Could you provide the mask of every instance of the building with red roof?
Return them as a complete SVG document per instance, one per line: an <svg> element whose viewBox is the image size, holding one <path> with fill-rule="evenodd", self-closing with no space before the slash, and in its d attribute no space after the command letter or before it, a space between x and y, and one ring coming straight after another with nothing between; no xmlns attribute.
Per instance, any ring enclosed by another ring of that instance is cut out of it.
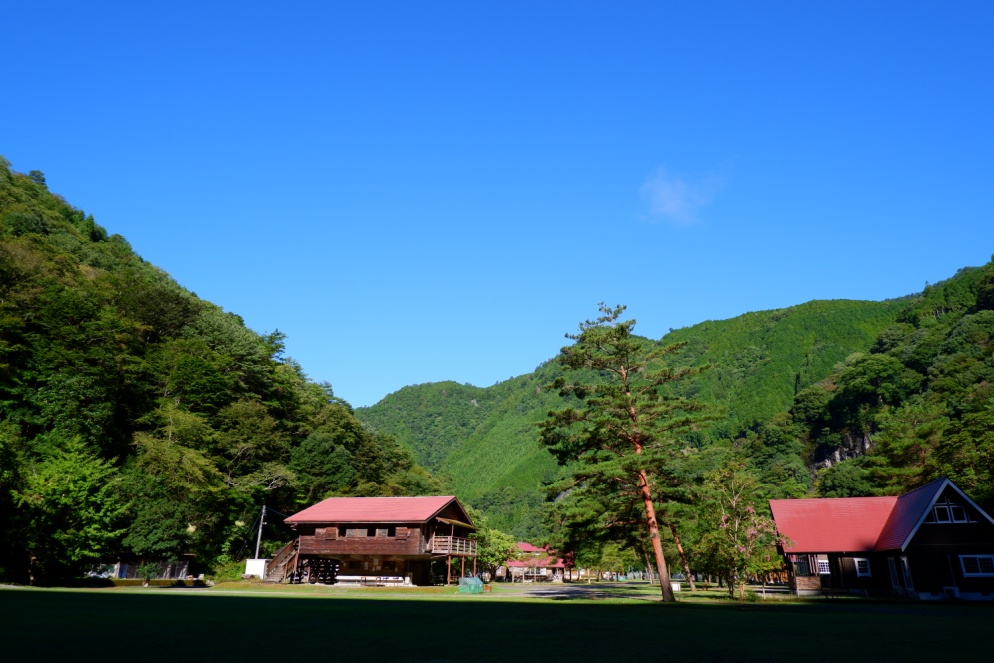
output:
<svg viewBox="0 0 994 663"><path fill-rule="evenodd" d="M567 570L572 569L572 565L562 558L558 557L555 552L547 546L540 547L520 540L516 545L520 553L519 558L507 560L497 571L498 577L508 582L541 581L562 581Z"/></svg>
<svg viewBox="0 0 994 663"><path fill-rule="evenodd" d="M924 599L953 598L994 599L994 520L948 478L942 478L901 496L770 500L770 507L779 531L787 540L782 547L788 567L791 589L799 594L830 592L869 594L895 594Z"/></svg>
<svg viewBox="0 0 994 663"><path fill-rule="evenodd" d="M474 574L477 549L476 541L467 538L476 528L455 496L420 496L416 497L334 497L324 500L285 519L298 536L267 563L266 578L272 581L379 584L396 583L426 585L432 582L431 566L433 561L447 561L446 569L450 569L453 558L460 558L461 573L465 574L467 558L472 562ZM451 571L446 571L446 581L451 580Z"/></svg>

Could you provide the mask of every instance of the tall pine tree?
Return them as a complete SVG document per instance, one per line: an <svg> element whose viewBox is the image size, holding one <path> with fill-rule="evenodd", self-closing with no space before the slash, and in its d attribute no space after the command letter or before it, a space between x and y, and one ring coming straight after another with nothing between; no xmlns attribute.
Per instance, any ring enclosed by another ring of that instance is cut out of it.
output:
<svg viewBox="0 0 994 663"><path fill-rule="evenodd" d="M561 463L577 462L575 473L580 484L616 495L618 504L640 502L644 513L643 525L648 534L661 584L663 601L674 601L659 533L656 502L658 475L665 472L681 446L679 438L695 426L702 406L668 392L664 386L700 370L667 366L664 358L680 349L682 345L658 347L632 333L636 320L620 321L625 306L607 307L602 303L599 307L601 317L580 324L580 334L566 335L576 343L562 348L557 360L569 373L552 383L562 396L570 398L575 405L551 412L540 426L542 440Z"/></svg>

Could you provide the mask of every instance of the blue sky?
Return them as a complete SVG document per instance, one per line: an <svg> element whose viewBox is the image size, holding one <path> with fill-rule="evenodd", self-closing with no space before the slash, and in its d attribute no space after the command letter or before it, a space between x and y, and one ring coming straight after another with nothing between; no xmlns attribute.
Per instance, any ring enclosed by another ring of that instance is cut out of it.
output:
<svg viewBox="0 0 994 663"><path fill-rule="evenodd" d="M449 379L484 386L525 373L553 356L580 321L595 316L597 302L626 303L642 334L659 338L667 329L820 299L881 299L915 292L965 266L986 263L994 251L994 3L988 2L209 2L96 2L9 3L3 10L5 62L0 120L0 151L18 171L43 170L51 187L195 293L241 315L252 329L288 333L287 353L354 406L369 405L405 385Z"/></svg>

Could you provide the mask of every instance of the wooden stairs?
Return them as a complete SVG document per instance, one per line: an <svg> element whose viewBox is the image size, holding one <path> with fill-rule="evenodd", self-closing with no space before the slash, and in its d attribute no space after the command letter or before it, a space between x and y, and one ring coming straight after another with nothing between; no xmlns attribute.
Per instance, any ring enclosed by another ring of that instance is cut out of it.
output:
<svg viewBox="0 0 994 663"><path fill-rule="evenodd" d="M297 538L289 543L278 551L274 557L267 563L265 575L262 582L277 583L281 583L286 581L294 571L298 556L298 552L299 542Z"/></svg>

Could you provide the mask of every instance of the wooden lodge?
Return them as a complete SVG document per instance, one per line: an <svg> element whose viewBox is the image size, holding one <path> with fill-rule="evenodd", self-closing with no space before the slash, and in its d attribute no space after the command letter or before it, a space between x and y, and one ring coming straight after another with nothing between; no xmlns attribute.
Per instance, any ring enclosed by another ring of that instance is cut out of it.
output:
<svg viewBox="0 0 994 663"><path fill-rule="evenodd" d="M497 570L497 578L507 582L529 582L540 581L563 582L567 568L572 575L572 565L562 558L558 557L556 553L547 546L541 547L523 541L516 544L519 553L516 559L507 560Z"/></svg>
<svg viewBox="0 0 994 663"><path fill-rule="evenodd" d="M783 547L791 590L800 595L823 594L896 595L925 600L944 599L994 600L994 520L950 480L943 478L901 496L771 500L770 505L779 532L789 540Z"/></svg>
<svg viewBox="0 0 994 663"><path fill-rule="evenodd" d="M433 561L445 561L445 583L452 582L452 560L460 559L460 574L466 575L467 559L471 560L471 572L476 573L477 542L467 537L477 529L455 496L421 496L416 497L335 497L329 498L285 519L297 534L296 538L267 563L265 580L274 582L349 583L377 585L390 584L428 585L433 583L432 566Z"/></svg>

